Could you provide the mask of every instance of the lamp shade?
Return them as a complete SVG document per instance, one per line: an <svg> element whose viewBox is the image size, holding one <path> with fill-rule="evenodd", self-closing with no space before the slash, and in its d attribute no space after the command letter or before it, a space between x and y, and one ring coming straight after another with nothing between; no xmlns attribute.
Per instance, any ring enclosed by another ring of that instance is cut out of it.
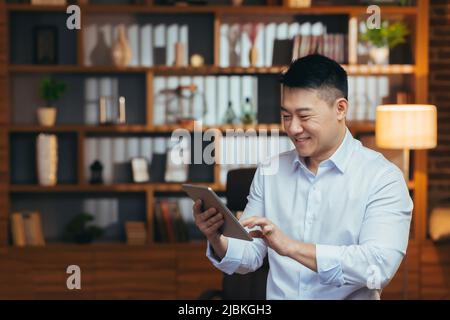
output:
<svg viewBox="0 0 450 320"><path fill-rule="evenodd" d="M381 148L392 149L430 149L436 147L437 141L437 111L435 105L429 105L410 104L406 105L381 105L376 108L376 124L375 129L376 141L376 145Z"/></svg>

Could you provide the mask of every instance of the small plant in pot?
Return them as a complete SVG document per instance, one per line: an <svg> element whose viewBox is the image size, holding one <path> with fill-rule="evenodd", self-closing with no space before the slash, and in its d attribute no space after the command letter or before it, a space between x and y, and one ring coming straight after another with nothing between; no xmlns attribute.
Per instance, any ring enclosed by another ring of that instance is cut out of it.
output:
<svg viewBox="0 0 450 320"><path fill-rule="evenodd" d="M401 21L391 23L388 21L383 21L380 28L368 29L363 33L361 35L361 40L367 42L370 46L369 55L373 62L377 64L388 64L389 58L389 51L398 45L406 42L406 36L410 33L405 23Z"/></svg>
<svg viewBox="0 0 450 320"><path fill-rule="evenodd" d="M55 108L54 103L61 98L64 93L66 89L66 85L63 81L58 81L51 76L46 76L41 79L39 90L40 97L46 102L46 106L38 108L37 112L37 116L39 124L43 126L52 126L55 124L56 120L57 109Z"/></svg>
<svg viewBox="0 0 450 320"><path fill-rule="evenodd" d="M103 235L103 229L100 228L94 225L90 225L94 219L94 218L91 214L82 212L74 217L66 226L64 231L63 238L64 241L67 242L83 244L92 243L96 239Z"/></svg>

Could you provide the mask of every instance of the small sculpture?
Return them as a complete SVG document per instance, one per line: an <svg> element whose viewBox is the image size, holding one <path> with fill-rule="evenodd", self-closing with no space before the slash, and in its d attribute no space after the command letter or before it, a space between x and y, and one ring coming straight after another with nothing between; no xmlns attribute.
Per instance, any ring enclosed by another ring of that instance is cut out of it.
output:
<svg viewBox="0 0 450 320"><path fill-rule="evenodd" d="M90 168L91 172L91 176L90 183L93 184L101 184L103 183L103 179L102 174L103 166L99 160L95 160L91 165Z"/></svg>

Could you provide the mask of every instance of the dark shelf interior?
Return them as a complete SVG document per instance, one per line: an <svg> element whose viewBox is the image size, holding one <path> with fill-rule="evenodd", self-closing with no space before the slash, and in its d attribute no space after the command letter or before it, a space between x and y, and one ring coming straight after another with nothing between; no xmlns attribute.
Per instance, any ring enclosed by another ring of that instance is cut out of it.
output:
<svg viewBox="0 0 450 320"><path fill-rule="evenodd" d="M36 143L37 133L15 133L10 135L10 166L11 184L38 184L36 168ZM62 133L57 135L58 139L58 163L57 178L58 184L73 184L77 183L77 136L73 133Z"/></svg>
<svg viewBox="0 0 450 320"><path fill-rule="evenodd" d="M81 213L88 213L94 216L96 220L96 224L100 225L104 231L103 235L95 241L98 242L126 242L124 226L126 221L146 221L146 206L144 193L75 193L65 194L63 198L57 194L23 194L19 193L13 195L11 201L11 212L32 210L40 212L45 240L49 243L58 243L62 242L65 226L77 215ZM88 212L89 207L95 208L98 212Z"/></svg>

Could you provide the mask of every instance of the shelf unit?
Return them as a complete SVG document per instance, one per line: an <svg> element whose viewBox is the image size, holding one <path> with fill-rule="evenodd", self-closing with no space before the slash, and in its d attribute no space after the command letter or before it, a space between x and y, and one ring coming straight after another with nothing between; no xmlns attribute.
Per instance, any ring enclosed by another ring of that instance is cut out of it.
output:
<svg viewBox="0 0 450 320"><path fill-rule="evenodd" d="M8 220L11 209L11 195L18 194L122 193L137 192L145 194L146 204L146 217L148 222L148 233L152 236L153 202L156 193L182 193L181 184L171 183L154 183L140 184L118 183L107 185L90 185L85 182L83 170L84 145L86 136L103 134L118 135L167 135L180 126L175 125L153 125L153 80L155 76L178 75L276 75L285 70L286 66L258 67L219 67L220 41L220 26L225 16L231 15L259 17L268 13L272 15L348 15L349 21L366 14L366 6L322 6L306 8L289 8L286 0L280 5L266 5L236 7L228 6L199 6L177 7L153 5L151 0L145 5L105 5L89 4L82 0L79 4L83 15L98 14L205 14L213 15L213 64L197 68L164 66L119 68L110 66L85 66L83 59L83 25L76 37L76 64L52 65L12 64L9 50L10 38L10 19L12 14L28 12L36 15L48 13L66 13L66 6L36 6L24 4L0 4L0 30L0 144L0 247L10 252L25 252L36 250L40 251L49 249L53 252L62 252L69 248L84 251L105 249L118 254L129 247L122 244L93 245L88 247L65 244L49 245L44 248L30 248L20 249L8 247ZM75 74L144 74L146 91L145 102L146 116L145 123L120 126L60 125L50 128L33 125L12 124L11 97L12 77L16 75L30 75L42 73ZM76 135L77 153L77 179L76 183L58 185L54 187L43 187L35 185L10 183L10 136L16 134L36 134L42 132L61 134L72 133ZM349 64L342 65L350 75L395 75L412 77L411 88L416 103L426 103L428 86L428 47L423 43L428 43L428 1L420 1L412 7L382 6L381 13L394 16L406 16L414 21L415 31L413 38L415 64L381 66L358 64L353 52L349 53ZM414 151L412 180L407 185L413 194L414 202L414 220L411 243L415 245L426 241L427 209L427 151ZM228 129L283 130L279 123L250 126L203 126L202 130L216 128L223 132ZM370 121L352 121L347 124L353 135L374 133L374 123ZM198 243L173 245L167 244L157 244L150 241L145 248L181 248L186 251L199 249L204 250ZM208 184L217 192L224 192L224 186L217 180L219 167L215 165L213 182ZM192 132L194 128L187 126L181 127Z"/></svg>

